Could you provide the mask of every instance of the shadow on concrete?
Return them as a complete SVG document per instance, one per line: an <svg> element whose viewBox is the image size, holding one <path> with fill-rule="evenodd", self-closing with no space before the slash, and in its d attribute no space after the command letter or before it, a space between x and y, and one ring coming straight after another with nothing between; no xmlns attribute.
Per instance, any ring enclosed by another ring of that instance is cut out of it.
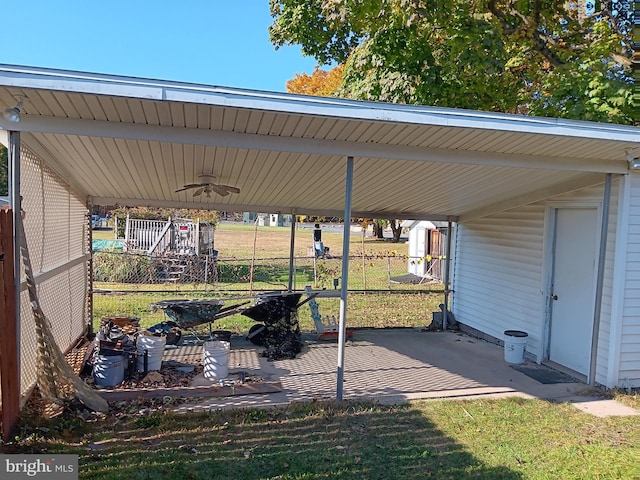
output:
<svg viewBox="0 0 640 480"><path fill-rule="evenodd" d="M343 399L371 399L385 403L397 403L412 399L435 398L464 398L487 397L497 398L513 396L561 401L578 395L586 390L586 385L579 383L543 384L514 369L504 361L503 348L461 333L451 332L427 332L416 329L390 329L386 330L358 330L352 341L348 341L345 348L345 369L343 391ZM185 403L180 410L204 410L231 407L256 407L287 404L294 401L331 400L336 399L338 344L315 341L315 335L306 334L304 350L293 360L268 361L260 355L260 349L241 337L232 337L229 372L243 371L261 377L266 381L280 381L283 391L278 393L211 398L204 401ZM197 360L201 355L200 350L195 350Z"/></svg>

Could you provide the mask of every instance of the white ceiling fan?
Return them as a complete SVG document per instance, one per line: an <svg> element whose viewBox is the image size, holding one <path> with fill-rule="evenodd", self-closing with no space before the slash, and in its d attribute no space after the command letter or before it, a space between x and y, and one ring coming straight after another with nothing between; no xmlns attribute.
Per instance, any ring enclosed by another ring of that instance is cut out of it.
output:
<svg viewBox="0 0 640 480"><path fill-rule="evenodd" d="M238 187L215 183L216 177L211 174L199 174L200 182L201 183L187 184L174 192L179 192L191 189L196 189L193 195L195 197L205 193L207 198L211 198L211 193L213 192L221 196L226 196L232 193L240 193L240 189Z"/></svg>

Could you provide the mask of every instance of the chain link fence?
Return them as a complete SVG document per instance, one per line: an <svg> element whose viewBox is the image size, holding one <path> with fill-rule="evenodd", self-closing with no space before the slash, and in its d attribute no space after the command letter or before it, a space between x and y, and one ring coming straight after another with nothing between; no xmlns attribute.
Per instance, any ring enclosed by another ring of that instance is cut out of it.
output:
<svg viewBox="0 0 640 480"><path fill-rule="evenodd" d="M244 298L266 291L281 291L289 288L290 258L220 258L205 255L195 256L164 255L154 256L124 252L99 251L94 253L94 320L108 315L132 315L142 317L142 324L153 324L164 320L161 313L151 313L148 308L151 303L170 298L216 298L225 299ZM349 293L348 310L350 326L361 327L425 327L432 321L432 312L438 311L443 298L443 287L439 281L408 274L408 262L413 260L401 255L350 255L348 286ZM302 292L308 285L314 289L339 290L342 284L342 257L294 257L293 264L292 290ZM323 315L339 317L339 298L322 298L320 302ZM248 329L239 315L219 323L218 328ZM310 314L306 305L300 311L301 327L313 330Z"/></svg>
<svg viewBox="0 0 640 480"><path fill-rule="evenodd" d="M262 258L254 259L222 258L206 255L173 255L169 254L154 256L133 253L100 251L93 254L94 284L99 289L116 290L138 290L147 285L164 285L167 291L181 291L187 286L204 290L231 290L249 292L289 288L290 258ZM365 292L386 291L431 291L438 280L407 274L408 257L403 256L373 255L349 256L349 267L348 290ZM293 263L292 290L301 290L308 286L318 289L338 289L342 283L342 257L317 258L313 257L294 257ZM441 261L436 259L431 262Z"/></svg>

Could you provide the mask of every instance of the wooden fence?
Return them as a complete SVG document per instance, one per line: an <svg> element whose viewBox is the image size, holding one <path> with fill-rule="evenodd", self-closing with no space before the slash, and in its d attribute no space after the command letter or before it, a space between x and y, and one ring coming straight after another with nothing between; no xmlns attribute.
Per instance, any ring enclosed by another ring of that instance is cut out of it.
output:
<svg viewBox="0 0 640 480"><path fill-rule="evenodd" d="M0 333L0 376L1 408L0 417L3 442L8 441L18 421L19 413L20 381L18 363L16 312L14 270L13 223L13 211L7 207L1 207L0 212Z"/></svg>

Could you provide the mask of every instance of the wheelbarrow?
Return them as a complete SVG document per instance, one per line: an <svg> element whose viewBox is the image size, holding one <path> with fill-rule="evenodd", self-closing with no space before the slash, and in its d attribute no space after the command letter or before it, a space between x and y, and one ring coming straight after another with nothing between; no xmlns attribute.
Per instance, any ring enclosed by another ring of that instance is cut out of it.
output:
<svg viewBox="0 0 640 480"><path fill-rule="evenodd" d="M297 313L298 308L313 298L312 296L300 302L303 293L277 292L264 293L257 296L254 305L244 309L241 314L261 323L251 327L247 336L251 342L257 345L267 347L261 354L271 360L287 358L294 358L302 349L301 333Z"/></svg>
<svg viewBox="0 0 640 480"><path fill-rule="evenodd" d="M165 335L167 336L167 344L177 344L182 336L181 329L192 329L197 326L203 324L208 323L210 337L212 337L212 330L211 326L213 322L222 318L239 313L244 305L251 303L248 301L225 307L223 300L182 300L167 300L154 303L149 306L153 312L160 308L165 313L170 320L162 322L148 328L151 333Z"/></svg>

